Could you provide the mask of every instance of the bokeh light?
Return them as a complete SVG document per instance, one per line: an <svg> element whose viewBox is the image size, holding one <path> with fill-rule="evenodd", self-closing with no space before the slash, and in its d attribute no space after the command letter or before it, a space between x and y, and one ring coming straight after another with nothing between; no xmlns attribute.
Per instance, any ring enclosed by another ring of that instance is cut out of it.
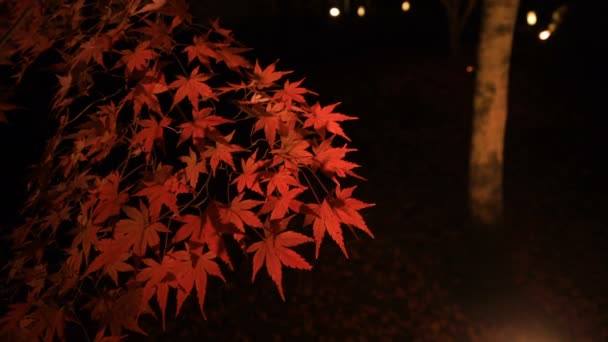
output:
<svg viewBox="0 0 608 342"><path fill-rule="evenodd" d="M357 9L357 15L360 17L364 17L366 14L366 10L364 6L359 6Z"/></svg>
<svg viewBox="0 0 608 342"><path fill-rule="evenodd" d="M535 11L528 11L527 14L526 18L528 25L532 26L536 25L538 19Z"/></svg>
<svg viewBox="0 0 608 342"><path fill-rule="evenodd" d="M540 40L546 41L551 35L551 31L547 30L544 30L540 32L538 36Z"/></svg>
<svg viewBox="0 0 608 342"><path fill-rule="evenodd" d="M403 1L401 7L402 11L407 12L411 9L411 5L409 1Z"/></svg>
<svg viewBox="0 0 608 342"><path fill-rule="evenodd" d="M330 16L334 17L338 17L340 14L340 10L336 7L332 7L329 11Z"/></svg>

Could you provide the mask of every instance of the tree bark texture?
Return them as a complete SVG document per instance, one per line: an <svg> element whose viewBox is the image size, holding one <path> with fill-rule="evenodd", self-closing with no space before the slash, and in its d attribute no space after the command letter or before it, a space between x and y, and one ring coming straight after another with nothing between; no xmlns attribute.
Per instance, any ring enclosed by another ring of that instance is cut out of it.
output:
<svg viewBox="0 0 608 342"><path fill-rule="evenodd" d="M484 0L482 4L482 19L480 37L478 49L478 62L473 103L473 130L470 151L469 176L469 196L471 215L474 222L486 225L499 224L503 218L503 159L506 119L508 110L508 95L509 73L514 28L517 16L519 0Z"/></svg>

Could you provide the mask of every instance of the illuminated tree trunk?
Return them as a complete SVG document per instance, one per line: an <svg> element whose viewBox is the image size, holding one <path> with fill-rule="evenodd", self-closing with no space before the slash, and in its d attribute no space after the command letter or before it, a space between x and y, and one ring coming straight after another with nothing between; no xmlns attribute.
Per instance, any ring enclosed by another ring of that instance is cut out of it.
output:
<svg viewBox="0 0 608 342"><path fill-rule="evenodd" d="M480 38L478 50L478 65L475 83L473 129L470 152L469 175L469 197L471 214L474 221L483 224L497 224L503 219L503 158L505 129L507 114L507 101L509 77L509 70L514 28L516 19L519 0L483 0L482 19Z"/></svg>

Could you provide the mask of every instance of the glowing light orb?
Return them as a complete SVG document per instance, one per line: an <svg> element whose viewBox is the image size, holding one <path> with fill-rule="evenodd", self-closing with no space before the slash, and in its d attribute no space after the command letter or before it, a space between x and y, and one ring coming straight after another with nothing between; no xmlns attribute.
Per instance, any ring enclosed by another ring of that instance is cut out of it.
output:
<svg viewBox="0 0 608 342"><path fill-rule="evenodd" d="M366 14L366 10L364 6L359 6L357 9L357 15L360 17L364 17Z"/></svg>
<svg viewBox="0 0 608 342"><path fill-rule="evenodd" d="M409 1L403 1L401 5L401 8L403 12L407 12L411 9L411 5Z"/></svg>
<svg viewBox="0 0 608 342"><path fill-rule="evenodd" d="M332 7L329 11L330 16L334 17L338 17L339 16L341 12L340 11L337 7Z"/></svg>
<svg viewBox="0 0 608 342"><path fill-rule="evenodd" d="M466 67L466 72L468 73L472 73L474 71L474 67L469 65L469 66Z"/></svg>
<svg viewBox="0 0 608 342"><path fill-rule="evenodd" d="M538 19L535 11L529 11L528 10L526 18L528 26L532 26L536 25Z"/></svg>
<svg viewBox="0 0 608 342"><path fill-rule="evenodd" d="M551 35L551 31L547 30L544 30L540 32L538 36L540 40L546 41Z"/></svg>

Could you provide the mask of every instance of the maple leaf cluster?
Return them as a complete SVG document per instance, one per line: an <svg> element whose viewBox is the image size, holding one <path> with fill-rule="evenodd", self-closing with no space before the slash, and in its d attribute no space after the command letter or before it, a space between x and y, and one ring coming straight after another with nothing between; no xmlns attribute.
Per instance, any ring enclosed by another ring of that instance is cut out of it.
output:
<svg viewBox="0 0 608 342"><path fill-rule="evenodd" d="M276 62L264 67L247 56L249 50L236 40L232 32L213 21L206 30L193 23L186 0L53 0L49 1L9 0L5 2L8 38L0 59L15 67L14 82L20 82L39 59L61 60L51 68L58 81L51 106L58 127L28 183L29 196L23 208L24 222L7 236L15 247L6 272L11 283L20 285L19 295L0 319L1 332L18 341L35 337L65 339L65 322L80 322L79 315L87 313L96 323L95 341L118 341L127 330L144 334L137 321L141 314L154 314L153 304L160 309L164 328L168 300L175 299L178 314L187 298L195 297L203 314L209 276L225 281L224 274L234 267L226 245L227 238L237 241L246 255L252 253L253 281L264 266L284 301L283 266L310 271L312 265L296 249L304 243L314 243L316 259L326 232L348 258L342 229L358 229L374 237L359 210L373 205L352 197L356 185L343 187L344 182L364 179L353 170L360 166L344 158L353 150L341 123L357 118L336 112L337 104L324 105L309 100L318 94L302 87L302 82L284 79L290 72L276 70ZM11 111L17 106L0 103L0 110ZM178 45L177 37L189 41Z"/></svg>

